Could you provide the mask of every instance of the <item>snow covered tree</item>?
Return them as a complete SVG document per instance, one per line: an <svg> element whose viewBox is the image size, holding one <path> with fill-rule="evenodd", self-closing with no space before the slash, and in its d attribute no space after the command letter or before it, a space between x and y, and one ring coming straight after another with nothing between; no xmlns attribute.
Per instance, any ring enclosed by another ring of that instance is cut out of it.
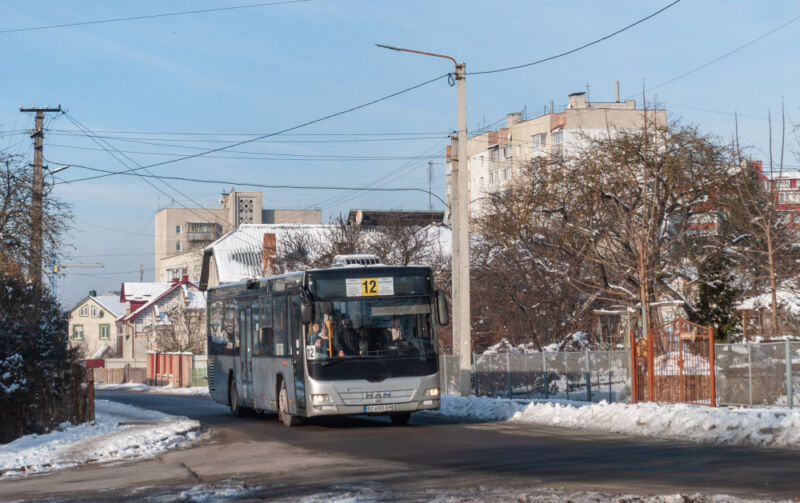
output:
<svg viewBox="0 0 800 503"><path fill-rule="evenodd" d="M68 345L67 316L56 301L42 288L24 280L18 270L15 274L0 270L0 443L4 443L25 434L46 432L64 421L72 419L64 406L64 400L69 398L81 371L77 350Z"/></svg>
<svg viewBox="0 0 800 503"><path fill-rule="evenodd" d="M706 232L698 232L706 219L715 219L706 202L727 183L731 153L729 147L691 127L678 124L657 125L646 116L641 130L606 130L603 134L584 135L579 146L556 158L534 159L507 190L492 196L480 233L497 246L494 255L513 253L523 257L528 267L517 266L518 278L526 277L528 290L550 292L559 295L562 290L553 288L554 277L572 288L573 309L569 317L551 317L561 322L581 323L580 317L591 313L590 305L618 304L647 306L657 300L684 300L689 311L695 309L677 286L683 283L686 264L700 264L702 248L695 244L707 238Z"/></svg>

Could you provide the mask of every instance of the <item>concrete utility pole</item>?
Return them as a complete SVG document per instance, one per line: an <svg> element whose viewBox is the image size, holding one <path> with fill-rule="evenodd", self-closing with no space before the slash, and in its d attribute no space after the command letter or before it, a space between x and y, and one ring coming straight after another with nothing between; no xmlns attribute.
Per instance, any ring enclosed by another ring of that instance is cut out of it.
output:
<svg viewBox="0 0 800 503"><path fill-rule="evenodd" d="M44 129L43 125L44 113L61 112L60 104L57 108L41 107L20 108L20 112L30 113L35 111L35 127L31 134L34 139L34 162L30 165L34 168L33 181L31 215L29 275L30 279L37 284L41 284L42 264L42 228L43 206L43 157L42 153L43 147Z"/></svg>
<svg viewBox="0 0 800 503"><path fill-rule="evenodd" d="M471 371L471 359L472 355L470 313L470 271L468 187L467 128L465 90L466 64L457 62L454 58L444 55L379 44L375 44L379 47L403 52L407 52L448 59L454 63L458 95L458 124L456 162L451 171L452 188L451 209L452 239L452 279L453 329L454 349L459 356L460 394L465 397L472 392Z"/></svg>

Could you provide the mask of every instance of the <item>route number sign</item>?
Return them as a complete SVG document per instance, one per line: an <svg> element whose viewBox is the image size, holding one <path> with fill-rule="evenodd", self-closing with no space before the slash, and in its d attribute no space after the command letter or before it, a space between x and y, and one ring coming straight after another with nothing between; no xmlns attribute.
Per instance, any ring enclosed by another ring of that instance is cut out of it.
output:
<svg viewBox="0 0 800 503"><path fill-rule="evenodd" d="M352 278L346 279L346 293L348 297L359 297L385 295L394 295L394 285L392 277L385 277L381 278Z"/></svg>

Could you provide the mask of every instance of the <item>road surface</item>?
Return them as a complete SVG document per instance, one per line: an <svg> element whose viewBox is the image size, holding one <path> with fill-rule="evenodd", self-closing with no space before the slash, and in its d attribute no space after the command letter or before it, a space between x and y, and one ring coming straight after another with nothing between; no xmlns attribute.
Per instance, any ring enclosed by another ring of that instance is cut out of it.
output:
<svg viewBox="0 0 800 503"><path fill-rule="evenodd" d="M329 492L366 488L378 495L377 499L414 500L443 491L478 491L537 491L554 488L562 494L577 491L596 491L609 494L726 494L746 498L793 498L800 495L800 453L789 449L759 449L685 443L511 423L459 423L430 416L414 415L409 426L397 427L382 418L336 418L312 421L295 428L285 428L273 414L236 418L224 407L206 398L126 392L98 391L95 396L196 419L210 430L209 438L194 448L169 452L158 459L114 465L90 465L57 473L0 481L0 500L52 498L107 500L156 498L151 501L166 501L191 487L227 487L233 484L248 488L253 498L300 499Z"/></svg>

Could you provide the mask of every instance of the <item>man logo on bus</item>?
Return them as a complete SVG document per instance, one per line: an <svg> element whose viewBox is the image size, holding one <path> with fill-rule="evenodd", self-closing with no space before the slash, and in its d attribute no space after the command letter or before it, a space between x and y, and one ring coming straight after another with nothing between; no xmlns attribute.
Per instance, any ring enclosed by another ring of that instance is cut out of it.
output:
<svg viewBox="0 0 800 503"><path fill-rule="evenodd" d="M387 391L383 391L385 392L365 392L365 398L368 399L386 398L391 397L391 392Z"/></svg>

